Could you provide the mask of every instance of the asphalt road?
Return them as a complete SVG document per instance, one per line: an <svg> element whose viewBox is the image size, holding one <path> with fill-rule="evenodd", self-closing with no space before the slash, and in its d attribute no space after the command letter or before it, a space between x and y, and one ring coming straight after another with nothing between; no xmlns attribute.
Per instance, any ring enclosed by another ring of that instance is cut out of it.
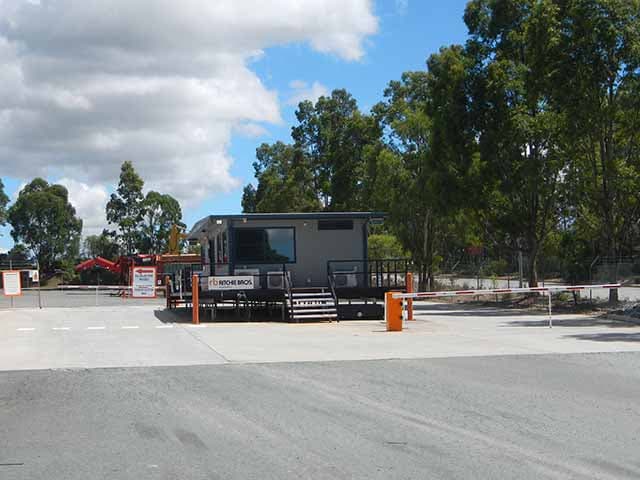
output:
<svg viewBox="0 0 640 480"><path fill-rule="evenodd" d="M269 364L0 372L0 479L289 479L445 479L640 478L640 353L609 353L378 361Z"/></svg>

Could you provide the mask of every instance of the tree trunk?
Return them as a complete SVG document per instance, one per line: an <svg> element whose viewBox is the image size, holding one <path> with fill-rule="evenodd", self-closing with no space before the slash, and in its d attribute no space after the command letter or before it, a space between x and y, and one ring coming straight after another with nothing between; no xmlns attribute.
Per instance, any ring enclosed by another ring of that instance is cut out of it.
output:
<svg viewBox="0 0 640 480"><path fill-rule="evenodd" d="M529 287L538 287L538 281L537 266L538 260L537 258L538 254L537 249L531 249L528 260L529 274Z"/></svg>

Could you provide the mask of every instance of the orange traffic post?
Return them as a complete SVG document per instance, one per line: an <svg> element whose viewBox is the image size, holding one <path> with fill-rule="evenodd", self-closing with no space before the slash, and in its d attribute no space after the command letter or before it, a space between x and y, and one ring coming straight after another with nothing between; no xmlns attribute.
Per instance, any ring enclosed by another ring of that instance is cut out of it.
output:
<svg viewBox="0 0 640 480"><path fill-rule="evenodd" d="M406 276L406 293L414 293L413 284L413 276L411 272L408 272ZM413 309L413 299L407 299L407 320L411 321L414 320Z"/></svg>
<svg viewBox="0 0 640 480"><path fill-rule="evenodd" d="M402 311L402 300L393 298L394 292L385 292L385 316L387 327L387 331L402 331L403 326Z"/></svg>
<svg viewBox="0 0 640 480"><path fill-rule="evenodd" d="M193 275L192 280L192 324L199 324L199 275Z"/></svg>

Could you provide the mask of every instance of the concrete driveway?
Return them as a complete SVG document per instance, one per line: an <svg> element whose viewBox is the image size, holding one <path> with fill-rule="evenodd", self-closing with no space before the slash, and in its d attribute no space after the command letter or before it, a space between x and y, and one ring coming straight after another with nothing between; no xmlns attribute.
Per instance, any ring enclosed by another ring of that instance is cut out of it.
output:
<svg viewBox="0 0 640 480"><path fill-rule="evenodd" d="M290 324L282 323L204 323L199 326L182 323L185 319L155 306L123 307L101 307L62 309L0 311L0 370L153 366L241 363L356 360L565 353L640 351L640 326L610 321L586 315L554 315L554 329L547 328L547 316L495 309L446 304L422 303L417 305L416 322L406 322L404 332L386 333L384 323L379 321L349 321L337 323Z"/></svg>

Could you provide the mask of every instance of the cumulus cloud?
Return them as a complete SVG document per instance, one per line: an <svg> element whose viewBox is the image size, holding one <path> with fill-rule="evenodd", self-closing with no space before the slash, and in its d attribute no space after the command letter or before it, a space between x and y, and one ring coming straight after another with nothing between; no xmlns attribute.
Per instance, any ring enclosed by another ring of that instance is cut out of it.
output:
<svg viewBox="0 0 640 480"><path fill-rule="evenodd" d="M64 178L54 182L66 187L69 193L69 201L75 207L77 216L83 220L83 235L89 235L100 234L106 224L106 218L105 207L109 197L107 190L101 185L91 185L68 178Z"/></svg>
<svg viewBox="0 0 640 480"><path fill-rule="evenodd" d="M319 82L315 81L310 85L307 82L299 80L294 80L288 85L291 89L291 93L287 101L288 105L296 106L301 102L307 100L314 102L321 96L328 96L330 92L328 88Z"/></svg>
<svg viewBox="0 0 640 480"><path fill-rule="evenodd" d="M257 0L39 0L0 0L0 175L26 179L37 175L64 179L76 203L102 200L106 184L114 184L123 160L132 160L150 188L163 190L191 203L238 186L230 171L233 160L227 152L234 132L253 137L265 134L264 125L281 122L278 94L267 88L249 66L269 47L294 43L308 43L313 49L351 61L362 58L364 40L378 29L370 0L272 0L268 3ZM87 229L97 227L97 210L77 204L78 210L89 216ZM320 83L296 89L308 99L324 90Z"/></svg>

